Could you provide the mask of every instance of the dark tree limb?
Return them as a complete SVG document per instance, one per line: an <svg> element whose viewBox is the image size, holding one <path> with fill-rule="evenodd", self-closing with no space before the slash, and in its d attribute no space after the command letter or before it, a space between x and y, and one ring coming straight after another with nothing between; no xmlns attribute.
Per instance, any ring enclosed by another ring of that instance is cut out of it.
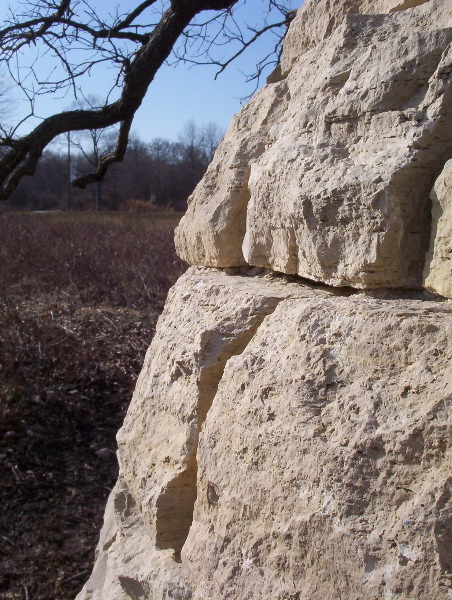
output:
<svg viewBox="0 0 452 600"><path fill-rule="evenodd" d="M44 149L56 136L69 131L104 128L119 123L123 123L118 142L119 151L117 155L120 156L133 118L157 72L169 55L179 37L195 16L205 10L222 10L231 8L238 0L173 0L168 8L146 41L136 53L126 72L121 97L115 102L96 110L79 110L63 112L46 118L30 133L15 141L14 147L6 143L10 148L0 161L0 199L6 199L14 190L23 176L33 174ZM107 166L114 161L105 159L101 166L101 172L105 173ZM61 7L66 6L71 0L63 0ZM102 165L107 165L105 170Z"/></svg>
<svg viewBox="0 0 452 600"><path fill-rule="evenodd" d="M215 64L221 72L259 38L270 31L277 32L274 48L256 66L256 73L247 80L256 80L256 86L262 72L280 52L282 37L280 30L286 29L293 14L287 10L288 0L268 0L267 15L259 27L240 26L232 10L239 0L166 0L167 10L157 18L157 0L137 0L136 6L125 15L116 10L114 15L109 15L109 24L98 15L90 0L26 0L24 14L11 14L5 27L0 30L0 60L6 63L10 71L16 69L13 78L30 102L31 111L27 118L34 114L34 100L39 95L60 90L65 91L71 87L76 97L81 94L80 79L102 62L108 62L117 68L114 82L101 106L62 112L46 118L27 135L16 138L17 126L7 133L5 127L0 129L0 153L0 199L6 199L14 190L23 176L33 174L45 148L58 135L72 131L103 129L119 123L120 127L115 151L102 156L95 171L76 179L75 185L83 187L102 178L112 163L123 159L133 118L158 70L173 52L177 60L198 64ZM36 65L40 57L39 48L53 55L60 69L40 81ZM28 46L37 48L37 55L24 74L16 60L22 49ZM237 45L231 49L229 58L215 58L211 51L216 48L223 49L232 43ZM113 89L121 89L120 97L114 103L108 100ZM268 16L274 8L280 17L269 23ZM157 23L144 24L144 14L149 14ZM77 52L75 59L71 53L72 49L86 52L82 60ZM208 10L204 22L194 17ZM182 47L179 53L174 50L179 39Z"/></svg>
<svg viewBox="0 0 452 600"><path fill-rule="evenodd" d="M264 23L257 27L249 26L244 27L239 24L232 14L226 12L221 21L216 35L209 37L206 32L208 27L214 22L218 22L220 17L216 16L203 23L197 23L183 33L184 43L175 53L176 60L194 65L213 65L218 67L215 79L220 75L250 47L261 37L270 32L275 33L275 42L273 48L255 66L255 71L246 78L247 82L255 81L255 86L248 98L256 91L265 68L280 63L283 42L289 26L298 11L287 8L290 3L276 0L268 0L268 16L273 8L280 18L270 21L265 19ZM233 43L236 50L224 58L216 58L212 50L218 45L222 46ZM224 39L220 44L218 40L220 36Z"/></svg>
<svg viewBox="0 0 452 600"><path fill-rule="evenodd" d="M73 181L73 185L84 189L89 184L102 180L111 164L115 162L122 162L126 152L127 148L130 130L133 120L133 115L131 118L121 123L118 135L115 151L111 153L108 153L100 157L96 171L84 175L77 178Z"/></svg>

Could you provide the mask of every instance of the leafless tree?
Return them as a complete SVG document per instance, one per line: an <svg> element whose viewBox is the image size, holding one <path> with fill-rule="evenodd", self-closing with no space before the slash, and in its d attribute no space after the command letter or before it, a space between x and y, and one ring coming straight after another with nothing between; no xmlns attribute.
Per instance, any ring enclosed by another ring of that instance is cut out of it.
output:
<svg viewBox="0 0 452 600"><path fill-rule="evenodd" d="M202 130L202 138L201 142L203 147L203 149L209 162L212 160L214 153L220 142L225 132L216 124L211 122L204 126Z"/></svg>
<svg viewBox="0 0 452 600"><path fill-rule="evenodd" d="M8 120L12 118L14 113L14 108L10 85L4 71L0 68L0 131L6 129ZM1 151L5 149L0 147L0 157L4 152Z"/></svg>
<svg viewBox="0 0 452 600"><path fill-rule="evenodd" d="M272 55L279 53L280 43L292 15L290 0L256 0L256 15L260 17L258 25L247 25L237 20L236 10L241 0L136 0L136 4L125 12L113 5L107 15L96 12L94 0L22 0L0 28L0 58L30 103L29 117L34 116L36 97L47 93L72 91L76 97L83 96L83 78L107 63L113 69L113 82L100 107L78 109L61 112L44 119L28 134L19 136L17 126L2 131L0 145L8 149L0 161L0 198L7 198L24 175L33 173L45 147L57 136L68 131L97 130L120 124L115 149L101 156L94 171L78 178L74 183L81 187L101 179L111 163L122 160L127 147L129 133L134 116L158 70L166 60L182 60L196 64L208 63L217 65L219 73L245 51L255 40L269 32L277 32L275 46L257 67L257 77ZM55 58L55 68L49 73L41 73L40 59L44 53ZM29 62L25 65L21 62L23 55ZM229 47L233 48L231 55L226 53Z"/></svg>
<svg viewBox="0 0 452 600"><path fill-rule="evenodd" d="M184 163L187 169L192 189L196 185L205 171L208 164L212 158L216 148L221 140L223 133L219 127L214 122L201 127L191 120L186 123L182 132L179 137L183 155Z"/></svg>
<svg viewBox="0 0 452 600"><path fill-rule="evenodd" d="M71 141L72 145L79 150L91 167L97 171L101 158L103 155L114 151L116 132L113 127L85 130L81 131L72 136ZM74 108L80 110L89 109L93 110L100 109L103 101L98 96L88 95L83 100L79 100L75 102ZM95 183L95 211L100 208L102 201L102 180L98 179Z"/></svg>

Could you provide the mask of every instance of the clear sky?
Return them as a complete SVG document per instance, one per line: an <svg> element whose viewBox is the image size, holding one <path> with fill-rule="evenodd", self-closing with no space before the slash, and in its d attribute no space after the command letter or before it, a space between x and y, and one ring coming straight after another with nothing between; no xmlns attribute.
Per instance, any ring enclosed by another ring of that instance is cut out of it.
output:
<svg viewBox="0 0 452 600"><path fill-rule="evenodd" d="M226 129L232 117L241 108L241 100L253 91L253 84L245 84L245 75L253 72L254 65L267 52L273 39L267 39L253 45L241 59L233 64L215 80L216 67L211 65L189 67L185 64L179 64L175 67L167 66L162 67L149 89L146 97L135 118L132 130L144 141L149 141L157 136L175 140L187 121L192 119L201 126L212 122ZM35 108L42 117L57 111L68 109L73 101L72 95L61 99L58 94L39 99ZM252 25L266 9L269 0L249 0L238 9L238 18ZM85 93L101 95L108 87L109 70L103 69L97 71L94 76L84 82ZM137 5L133 0L120 0L114 3L107 0L92 0L97 11L110 10L115 6L120 6L124 10L129 6ZM0 20L5 17L7 5L15 11L20 0L2 0L0 4ZM16 108L16 116L20 116L26 109L25 103L20 104L20 96L18 92L12 95ZM39 64L42 69L48 69L48 58L41 58ZM291 9L298 8L303 0L292 0Z"/></svg>

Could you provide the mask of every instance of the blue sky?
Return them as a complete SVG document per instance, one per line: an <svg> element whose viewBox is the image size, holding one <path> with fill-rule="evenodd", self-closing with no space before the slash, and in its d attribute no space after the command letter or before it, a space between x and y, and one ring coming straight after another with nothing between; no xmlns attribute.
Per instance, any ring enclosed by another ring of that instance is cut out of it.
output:
<svg viewBox="0 0 452 600"><path fill-rule="evenodd" d="M258 60L263 56L272 40L268 39L256 44L242 57L215 80L216 67L210 66L197 66L190 68L184 64L179 64L175 67L165 66L160 70L150 87L143 103L136 115L132 131L145 141L149 141L157 136L175 140L187 121L192 119L201 126L213 121L225 130L232 117L241 107L243 97L248 96L253 90L253 85L245 83L245 74L249 74ZM38 113L43 116L69 108L73 100L72 96L61 98L56 94L40 99L36 106ZM240 19L252 25L263 12L267 4L267 0L249 0L238 9ZM87 94L101 94L108 86L108 80L110 73L106 68L96 71L94 76L85 80L84 85ZM111 10L113 6L125 7L136 4L133 0L121 0L115 3L105 0L95 0L95 5L97 10ZM16 116L20 116L26 109L25 103L21 104L18 91L13 97L16 108ZM39 65L41 69L48 70L50 64L47 58L40 58ZM0 8L0 20L4 18L6 11L6 2L2 2ZM11 0L8 3L15 11L19 0ZM292 8L298 8L302 0L292 0Z"/></svg>

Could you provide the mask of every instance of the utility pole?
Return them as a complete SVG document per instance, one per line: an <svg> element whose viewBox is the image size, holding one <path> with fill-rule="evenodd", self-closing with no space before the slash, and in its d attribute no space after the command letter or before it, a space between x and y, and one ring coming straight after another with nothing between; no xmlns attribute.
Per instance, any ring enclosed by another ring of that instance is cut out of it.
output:
<svg viewBox="0 0 452 600"><path fill-rule="evenodd" d="M67 211L70 211L71 205L71 151L70 147L71 143L70 136L70 130L67 134L68 145L67 148L67 179L68 177L67 186Z"/></svg>

